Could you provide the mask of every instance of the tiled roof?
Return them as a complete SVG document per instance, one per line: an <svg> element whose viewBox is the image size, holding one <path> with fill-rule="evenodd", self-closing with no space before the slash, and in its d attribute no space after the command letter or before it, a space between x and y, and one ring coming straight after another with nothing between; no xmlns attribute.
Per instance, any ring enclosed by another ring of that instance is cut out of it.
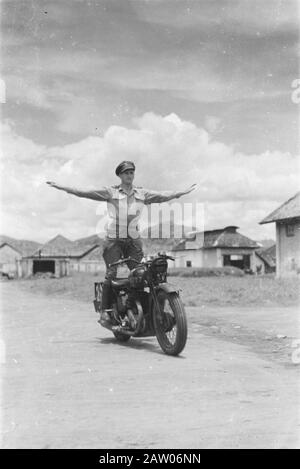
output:
<svg viewBox="0 0 300 469"><path fill-rule="evenodd" d="M222 229L212 230L197 233L199 234L203 236L203 244L202 248L212 248L221 247L226 248L230 247L243 248L258 248L259 246L256 242L245 236L237 232L236 230L238 227L234 226L230 226ZM195 239L197 235L195 232L194 236L187 238L181 240L173 249L173 251L184 250L186 247L186 241L196 240Z"/></svg>

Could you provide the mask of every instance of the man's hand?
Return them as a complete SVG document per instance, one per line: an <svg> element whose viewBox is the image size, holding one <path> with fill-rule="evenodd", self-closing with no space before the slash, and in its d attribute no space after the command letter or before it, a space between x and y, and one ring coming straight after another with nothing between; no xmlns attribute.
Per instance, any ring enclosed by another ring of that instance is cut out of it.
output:
<svg viewBox="0 0 300 469"><path fill-rule="evenodd" d="M51 187L58 188L59 190L59 186L54 182L52 181L48 181L45 183L51 186Z"/></svg>
<svg viewBox="0 0 300 469"><path fill-rule="evenodd" d="M193 184L187 189L186 193L189 193L196 189L197 189L197 184L195 184L197 183Z"/></svg>
<svg viewBox="0 0 300 469"><path fill-rule="evenodd" d="M191 192L197 188L197 184L194 184L190 186L187 190L180 192L180 196L183 195L185 195Z"/></svg>

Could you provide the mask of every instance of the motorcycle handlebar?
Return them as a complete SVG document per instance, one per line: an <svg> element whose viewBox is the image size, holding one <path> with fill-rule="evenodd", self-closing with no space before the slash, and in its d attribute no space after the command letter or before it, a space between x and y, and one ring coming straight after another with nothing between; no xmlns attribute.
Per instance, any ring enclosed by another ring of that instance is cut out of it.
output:
<svg viewBox="0 0 300 469"><path fill-rule="evenodd" d="M129 256L129 257L121 259L115 262L109 264L109 267L120 264L124 263L128 261L136 261L134 262L139 263L141 262L137 260Z"/></svg>
<svg viewBox="0 0 300 469"><path fill-rule="evenodd" d="M109 267L116 265L118 265L124 263L128 261L133 261L139 264L143 262L139 261L136 259L129 256L129 257L121 259L115 262L109 264ZM176 259L174 257L159 253L158 255L161 257L164 257L165 259L169 259L173 261ZM146 263L152 262L152 260L150 261L146 261Z"/></svg>
<svg viewBox="0 0 300 469"><path fill-rule="evenodd" d="M174 261L175 259L174 257L167 255L163 253L160 253L159 251L158 256L160 257L164 257L165 259L169 259Z"/></svg>

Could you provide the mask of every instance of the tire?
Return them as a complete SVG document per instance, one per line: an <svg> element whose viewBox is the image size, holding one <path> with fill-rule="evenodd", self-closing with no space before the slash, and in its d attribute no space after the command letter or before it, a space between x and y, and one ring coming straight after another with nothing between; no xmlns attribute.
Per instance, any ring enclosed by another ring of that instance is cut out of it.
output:
<svg viewBox="0 0 300 469"><path fill-rule="evenodd" d="M129 341L129 340L131 337L130 335L124 334L121 332L113 332L114 335L118 342L122 342L123 343Z"/></svg>
<svg viewBox="0 0 300 469"><path fill-rule="evenodd" d="M182 302L177 292L168 293L163 290L160 290L157 295L158 301L163 311L162 320L160 320L156 311L153 313L155 331L158 342L162 349L166 354L175 356L181 353L185 346L187 338L187 320L185 310ZM172 333L174 340L171 341L167 334ZM166 308L166 302L170 305ZM171 310L169 312L164 310L166 309ZM174 332L173 330L176 325L176 329ZM175 337L173 336L175 331Z"/></svg>

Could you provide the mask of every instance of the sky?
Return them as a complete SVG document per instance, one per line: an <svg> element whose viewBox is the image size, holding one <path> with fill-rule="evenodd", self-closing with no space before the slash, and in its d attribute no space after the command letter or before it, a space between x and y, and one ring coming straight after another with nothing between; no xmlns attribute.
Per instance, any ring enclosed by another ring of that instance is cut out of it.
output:
<svg viewBox="0 0 300 469"><path fill-rule="evenodd" d="M299 10L295 0L102 0L2 0L1 5L1 154L1 233L18 238L45 241L59 233L74 239L95 233L98 219L96 202L78 198L46 186L45 181L52 180L62 185L90 189L119 183L114 171L118 163L126 158L136 163L135 184L158 190L182 190L195 182L200 186L196 193L183 197L181 202L204 203L205 229L214 229L236 224L242 233L254 239L275 238L275 224L259 225L259 221L299 190L299 105L291 99L293 81L299 78Z"/></svg>

